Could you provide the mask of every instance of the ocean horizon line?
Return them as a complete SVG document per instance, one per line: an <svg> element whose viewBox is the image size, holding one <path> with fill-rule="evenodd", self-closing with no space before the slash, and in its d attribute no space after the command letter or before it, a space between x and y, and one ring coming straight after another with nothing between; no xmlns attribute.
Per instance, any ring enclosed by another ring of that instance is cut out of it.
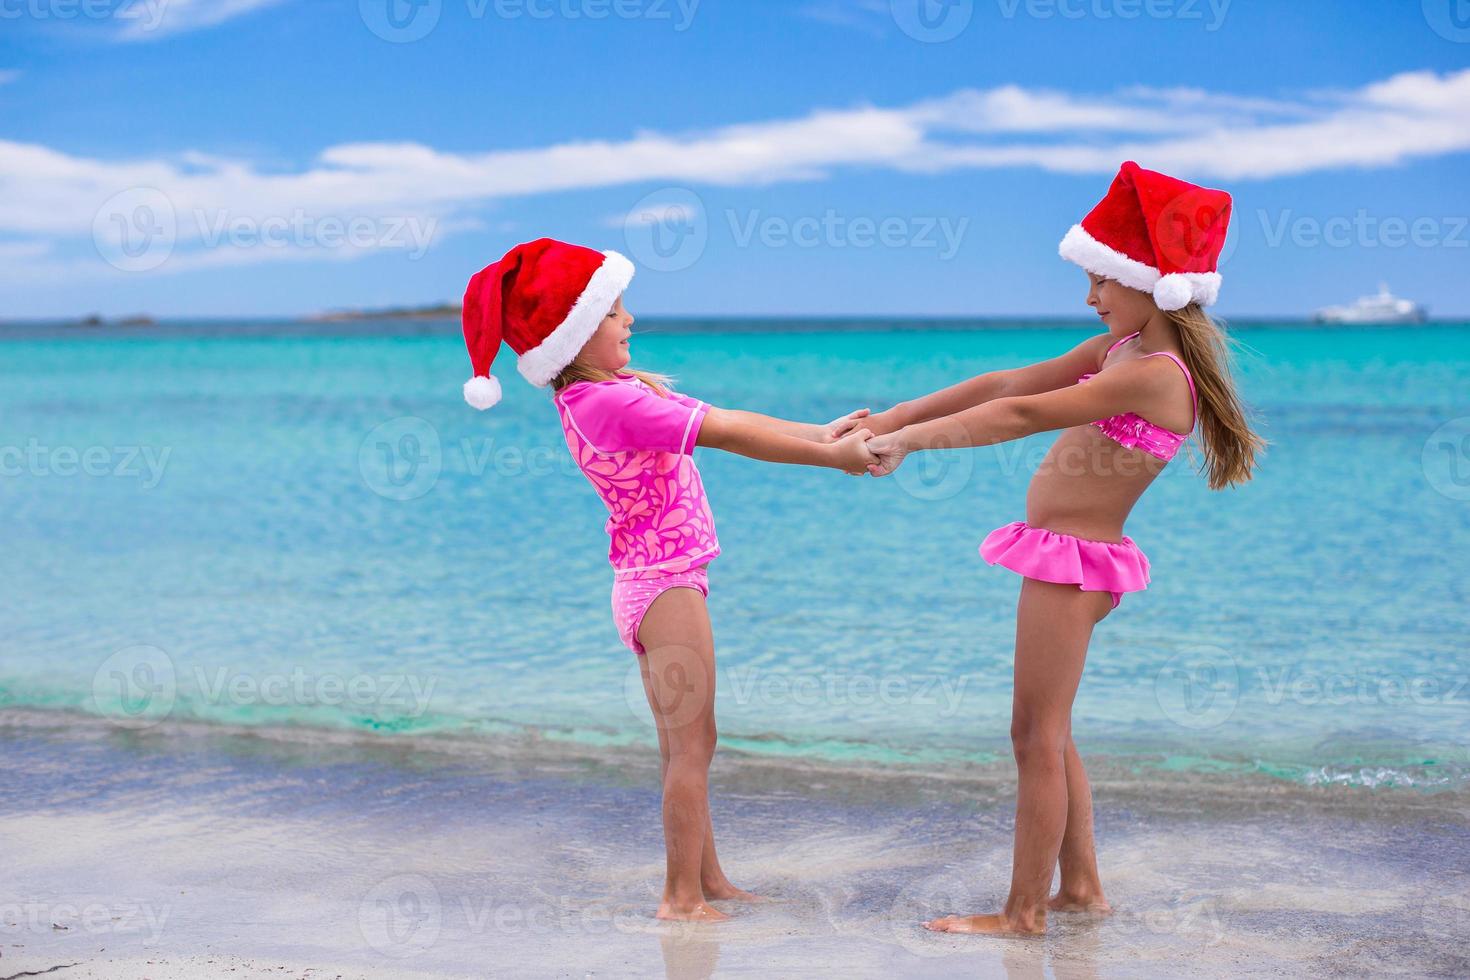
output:
<svg viewBox="0 0 1470 980"><path fill-rule="evenodd" d="M914 329L978 330L1002 328L1073 329L1097 326L1096 318L1079 315L1047 314L767 314L711 313L692 314L650 313L638 317L642 323L664 327L674 325L688 332L716 332L733 327L750 328L788 327L803 330L842 327L858 332ZM458 314L404 314L385 312L347 316L297 315L175 315L155 317L139 315L104 318L30 317L0 318L0 331L55 330L84 335L102 333L146 334L155 329L266 327L316 328L323 333L349 332L358 326L378 330L395 326L410 330L417 325L459 323ZM1385 322L1361 323L1323 322L1302 314L1214 315L1228 328L1341 330L1390 329L1470 326L1470 315L1435 317L1413 324Z"/></svg>

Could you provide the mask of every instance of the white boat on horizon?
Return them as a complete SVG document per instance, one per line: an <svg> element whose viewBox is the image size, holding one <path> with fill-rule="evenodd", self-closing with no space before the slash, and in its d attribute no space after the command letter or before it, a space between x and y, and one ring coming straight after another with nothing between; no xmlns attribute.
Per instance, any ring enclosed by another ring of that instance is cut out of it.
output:
<svg viewBox="0 0 1470 980"><path fill-rule="evenodd" d="M1326 307L1314 314L1314 320L1321 323L1368 324L1423 323L1428 316L1424 307L1409 300L1393 296L1386 283L1380 283L1378 295L1361 297L1351 305Z"/></svg>

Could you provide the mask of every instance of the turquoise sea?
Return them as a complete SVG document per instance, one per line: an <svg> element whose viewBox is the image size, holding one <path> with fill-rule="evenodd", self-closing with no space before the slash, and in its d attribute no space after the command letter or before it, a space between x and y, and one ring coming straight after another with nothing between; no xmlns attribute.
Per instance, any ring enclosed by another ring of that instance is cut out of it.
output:
<svg viewBox="0 0 1470 980"><path fill-rule="evenodd" d="M475 413L459 397L469 367L454 322L393 324L177 323L148 328L0 327L0 485L7 529L0 559L7 627L0 636L0 707L107 714L140 728L163 721L477 740L556 739L590 746L653 742L633 657L619 644L610 616L604 509L569 461L548 396L519 381L508 355L497 366L507 397L493 412ZM1236 324L1237 378L1269 448L1254 483L1213 493L1183 454L1137 506L1126 530L1152 559L1153 585L1126 600L1097 630L1074 718L1079 746L1128 766L1406 790L1465 787L1470 768L1470 323L1344 330L1286 324ZM1022 517L1027 479L1054 435L910 463L882 482L699 452L724 551L711 570L722 744L744 752L882 768L1004 761L1008 754L1011 643L1018 578L979 560L976 545L989 529ZM1096 329L1080 324L641 321L634 363L676 375L680 388L715 404L816 421L921 393L964 376L1053 356Z"/></svg>

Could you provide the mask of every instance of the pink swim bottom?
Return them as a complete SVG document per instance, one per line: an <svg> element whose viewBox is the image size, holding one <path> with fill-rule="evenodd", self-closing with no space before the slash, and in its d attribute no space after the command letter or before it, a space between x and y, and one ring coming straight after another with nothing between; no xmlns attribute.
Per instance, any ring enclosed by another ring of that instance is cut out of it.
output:
<svg viewBox="0 0 1470 980"><path fill-rule="evenodd" d="M1148 558L1127 535L1119 542L1108 542L1082 538L1031 526L1024 522L1014 522L991 532L979 547L980 554L988 563L1001 565L1026 577L1059 584L1077 584L1082 591L1106 591L1111 594L1113 609L1118 606L1124 593L1145 590L1150 580Z"/></svg>
<svg viewBox="0 0 1470 980"><path fill-rule="evenodd" d="M694 569L639 579L616 579L612 592L612 605L615 622L621 639L635 654L643 655L646 651L638 639L638 633L642 620L655 600L669 589L683 587L695 589L707 598L709 590L706 565Z"/></svg>

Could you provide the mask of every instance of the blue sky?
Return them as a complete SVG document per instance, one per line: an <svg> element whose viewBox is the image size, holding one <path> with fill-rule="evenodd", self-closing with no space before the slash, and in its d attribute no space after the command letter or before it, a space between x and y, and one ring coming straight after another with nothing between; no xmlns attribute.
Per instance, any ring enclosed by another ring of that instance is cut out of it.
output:
<svg viewBox="0 0 1470 980"><path fill-rule="evenodd" d="M0 0L0 317L126 314L245 316L457 300L469 276L516 242L547 235L626 252L642 269L627 300L638 313L898 315L1081 313L1084 277L1055 256L1059 238L1100 197L1123 158L1233 192L1237 208L1218 311L1227 316L1300 314L1371 291L1381 278L1442 316L1470 315L1470 16L1464 0L644 0Z"/></svg>

